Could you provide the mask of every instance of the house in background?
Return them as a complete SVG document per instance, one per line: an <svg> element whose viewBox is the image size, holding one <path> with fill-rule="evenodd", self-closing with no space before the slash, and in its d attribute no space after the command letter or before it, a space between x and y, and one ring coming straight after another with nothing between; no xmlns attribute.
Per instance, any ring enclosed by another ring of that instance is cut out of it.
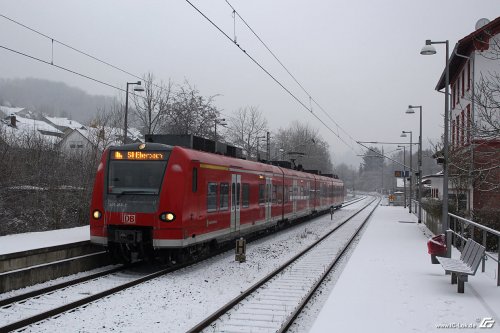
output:
<svg viewBox="0 0 500 333"><path fill-rule="evenodd" d="M121 145L123 140L123 129L105 126L103 127L93 127L83 126L83 128L77 128L67 131L61 141L58 145L62 151L72 153L83 153L100 151L101 152L108 147ZM134 128L128 128L127 143L144 142L140 131Z"/></svg>
<svg viewBox="0 0 500 333"><path fill-rule="evenodd" d="M45 116L44 115L43 120L48 123L60 130L61 132L66 133L74 129L78 129L78 128L82 129L86 127L77 121L66 118L60 117L53 117Z"/></svg>
<svg viewBox="0 0 500 333"><path fill-rule="evenodd" d="M28 148L37 145L41 145L47 147L51 147L58 143L63 135L63 133L56 128L45 122L40 120L21 117L16 114L12 114L4 119L0 122L0 129L4 135L3 141L10 146Z"/></svg>
<svg viewBox="0 0 500 333"><path fill-rule="evenodd" d="M449 187L455 187L455 193L450 193L450 200L465 201L466 210L471 211L486 209L500 210L500 136L497 129L489 124L484 112L494 116L499 114L500 96L496 96L500 82L500 16L491 22L485 19L479 20L476 24L475 30L458 41L449 60L450 105L449 170ZM436 87L438 91L445 88L445 69ZM492 96L488 97L488 85L492 88Z"/></svg>

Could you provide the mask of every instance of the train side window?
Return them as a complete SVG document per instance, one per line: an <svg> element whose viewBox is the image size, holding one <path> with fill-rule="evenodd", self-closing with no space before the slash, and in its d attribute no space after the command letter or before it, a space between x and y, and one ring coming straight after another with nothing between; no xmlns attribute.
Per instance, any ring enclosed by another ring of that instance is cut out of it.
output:
<svg viewBox="0 0 500 333"><path fill-rule="evenodd" d="M280 204L282 203L283 195L283 186L281 185L277 185L277 203Z"/></svg>
<svg viewBox="0 0 500 333"><path fill-rule="evenodd" d="M284 203L288 203L289 199L288 195L289 197L288 191L289 193L288 188L288 186L284 185L283 187L284 193L283 198L284 196Z"/></svg>
<svg viewBox="0 0 500 333"><path fill-rule="evenodd" d="M219 204L220 210L224 210L228 209L229 203L229 184L227 183L220 183L220 206Z"/></svg>
<svg viewBox="0 0 500 333"><path fill-rule="evenodd" d="M265 184L259 184L259 204L264 204L265 202Z"/></svg>
<svg viewBox="0 0 500 333"><path fill-rule="evenodd" d="M242 186L242 206L243 208L247 208L249 207L250 197L250 185L247 183L243 183Z"/></svg>
<svg viewBox="0 0 500 333"><path fill-rule="evenodd" d="M277 203L277 187L279 186L275 185L272 185L272 203L275 204Z"/></svg>
<svg viewBox="0 0 500 333"><path fill-rule="evenodd" d="M197 192L197 187L198 177L197 168L193 168L192 173L192 192Z"/></svg>
<svg viewBox="0 0 500 333"><path fill-rule="evenodd" d="M207 210L208 212L212 212L217 210L217 183L211 182L208 183L207 194Z"/></svg>

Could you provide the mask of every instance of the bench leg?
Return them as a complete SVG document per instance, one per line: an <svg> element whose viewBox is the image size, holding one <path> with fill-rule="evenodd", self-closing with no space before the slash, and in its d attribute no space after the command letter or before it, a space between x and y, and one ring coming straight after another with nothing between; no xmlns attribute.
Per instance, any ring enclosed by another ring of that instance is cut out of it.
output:
<svg viewBox="0 0 500 333"><path fill-rule="evenodd" d="M457 284L457 274L453 272L451 272L451 284Z"/></svg>
<svg viewBox="0 0 500 333"><path fill-rule="evenodd" d="M466 280L467 282L467 276L462 275L458 275L458 283L457 292L460 293L464 293L464 284Z"/></svg>

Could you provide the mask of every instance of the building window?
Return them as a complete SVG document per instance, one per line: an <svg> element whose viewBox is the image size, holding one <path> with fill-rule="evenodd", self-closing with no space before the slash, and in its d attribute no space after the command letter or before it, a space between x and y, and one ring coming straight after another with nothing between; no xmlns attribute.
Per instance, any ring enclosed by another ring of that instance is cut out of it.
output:
<svg viewBox="0 0 500 333"><path fill-rule="evenodd" d="M457 147L460 143L460 137L459 133L460 125L461 125L460 122L460 118L457 114L456 119L456 141Z"/></svg>
<svg viewBox="0 0 500 333"><path fill-rule="evenodd" d="M470 144L471 142L471 108L470 104L468 105L467 106L467 143Z"/></svg>
<svg viewBox="0 0 500 333"><path fill-rule="evenodd" d="M216 211L217 207L217 183L213 182L209 182L208 184L207 193L207 211L211 212L212 211Z"/></svg>
<svg viewBox="0 0 500 333"><path fill-rule="evenodd" d="M451 132L452 138L452 146L455 146L455 129L456 123L455 125L455 120L452 120L452 128Z"/></svg>
<svg viewBox="0 0 500 333"><path fill-rule="evenodd" d="M462 110L461 115L461 123L462 125L460 130L461 132L461 145L463 146L465 142L465 124L465 114L464 110Z"/></svg>
<svg viewBox="0 0 500 333"><path fill-rule="evenodd" d="M243 183L242 186L242 206L243 208L247 208L249 207L250 195L250 185L247 183Z"/></svg>
<svg viewBox="0 0 500 333"><path fill-rule="evenodd" d="M460 96L464 97L465 85L465 71L466 70L462 71L462 78L461 76L462 82L462 95Z"/></svg>
<svg viewBox="0 0 500 333"><path fill-rule="evenodd" d="M467 81L467 91L471 90L470 89L471 81L471 66L470 59L467 63L467 74L468 72L467 76L468 80Z"/></svg>
<svg viewBox="0 0 500 333"><path fill-rule="evenodd" d="M229 203L229 184L227 183L220 183L220 205L219 203L220 210L224 210L228 209Z"/></svg>
<svg viewBox="0 0 500 333"><path fill-rule="evenodd" d="M455 107L455 87L456 89L455 85L452 85L452 109L456 108Z"/></svg>

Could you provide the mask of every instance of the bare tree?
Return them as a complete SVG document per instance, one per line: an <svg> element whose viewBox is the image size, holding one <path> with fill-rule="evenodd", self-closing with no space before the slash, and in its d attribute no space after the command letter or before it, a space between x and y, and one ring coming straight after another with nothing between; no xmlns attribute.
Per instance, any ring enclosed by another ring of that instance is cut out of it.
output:
<svg viewBox="0 0 500 333"><path fill-rule="evenodd" d="M248 106L237 110L229 119L226 133L229 141L242 148L244 156L250 159L257 159L257 149L259 145L259 141L264 142L260 138L265 137L267 130L267 121L256 106Z"/></svg>
<svg viewBox="0 0 500 333"><path fill-rule="evenodd" d="M207 97L201 96L199 91L196 87L192 86L186 81L184 85L180 86L173 96L172 101L167 113L168 116L163 124L162 131L172 134L191 134L207 138L211 136L214 121L219 117L220 112L214 104L216 95Z"/></svg>
<svg viewBox="0 0 500 333"><path fill-rule="evenodd" d="M145 134L154 134L158 132L164 124L165 121L170 110L173 97L173 90L172 92L173 83L169 80L166 85L162 82L156 83L153 73L149 73L144 76L144 93L139 95L134 94L132 98L135 106L134 113L138 120L140 126L143 130Z"/></svg>
<svg viewBox="0 0 500 333"><path fill-rule="evenodd" d="M296 121L291 124L288 128L279 130L275 136L273 142L275 146L275 155L280 151L296 164L300 164L306 169L318 170L324 173L331 173L333 169L328 143L319 136L317 130L312 128L306 124L302 124Z"/></svg>

